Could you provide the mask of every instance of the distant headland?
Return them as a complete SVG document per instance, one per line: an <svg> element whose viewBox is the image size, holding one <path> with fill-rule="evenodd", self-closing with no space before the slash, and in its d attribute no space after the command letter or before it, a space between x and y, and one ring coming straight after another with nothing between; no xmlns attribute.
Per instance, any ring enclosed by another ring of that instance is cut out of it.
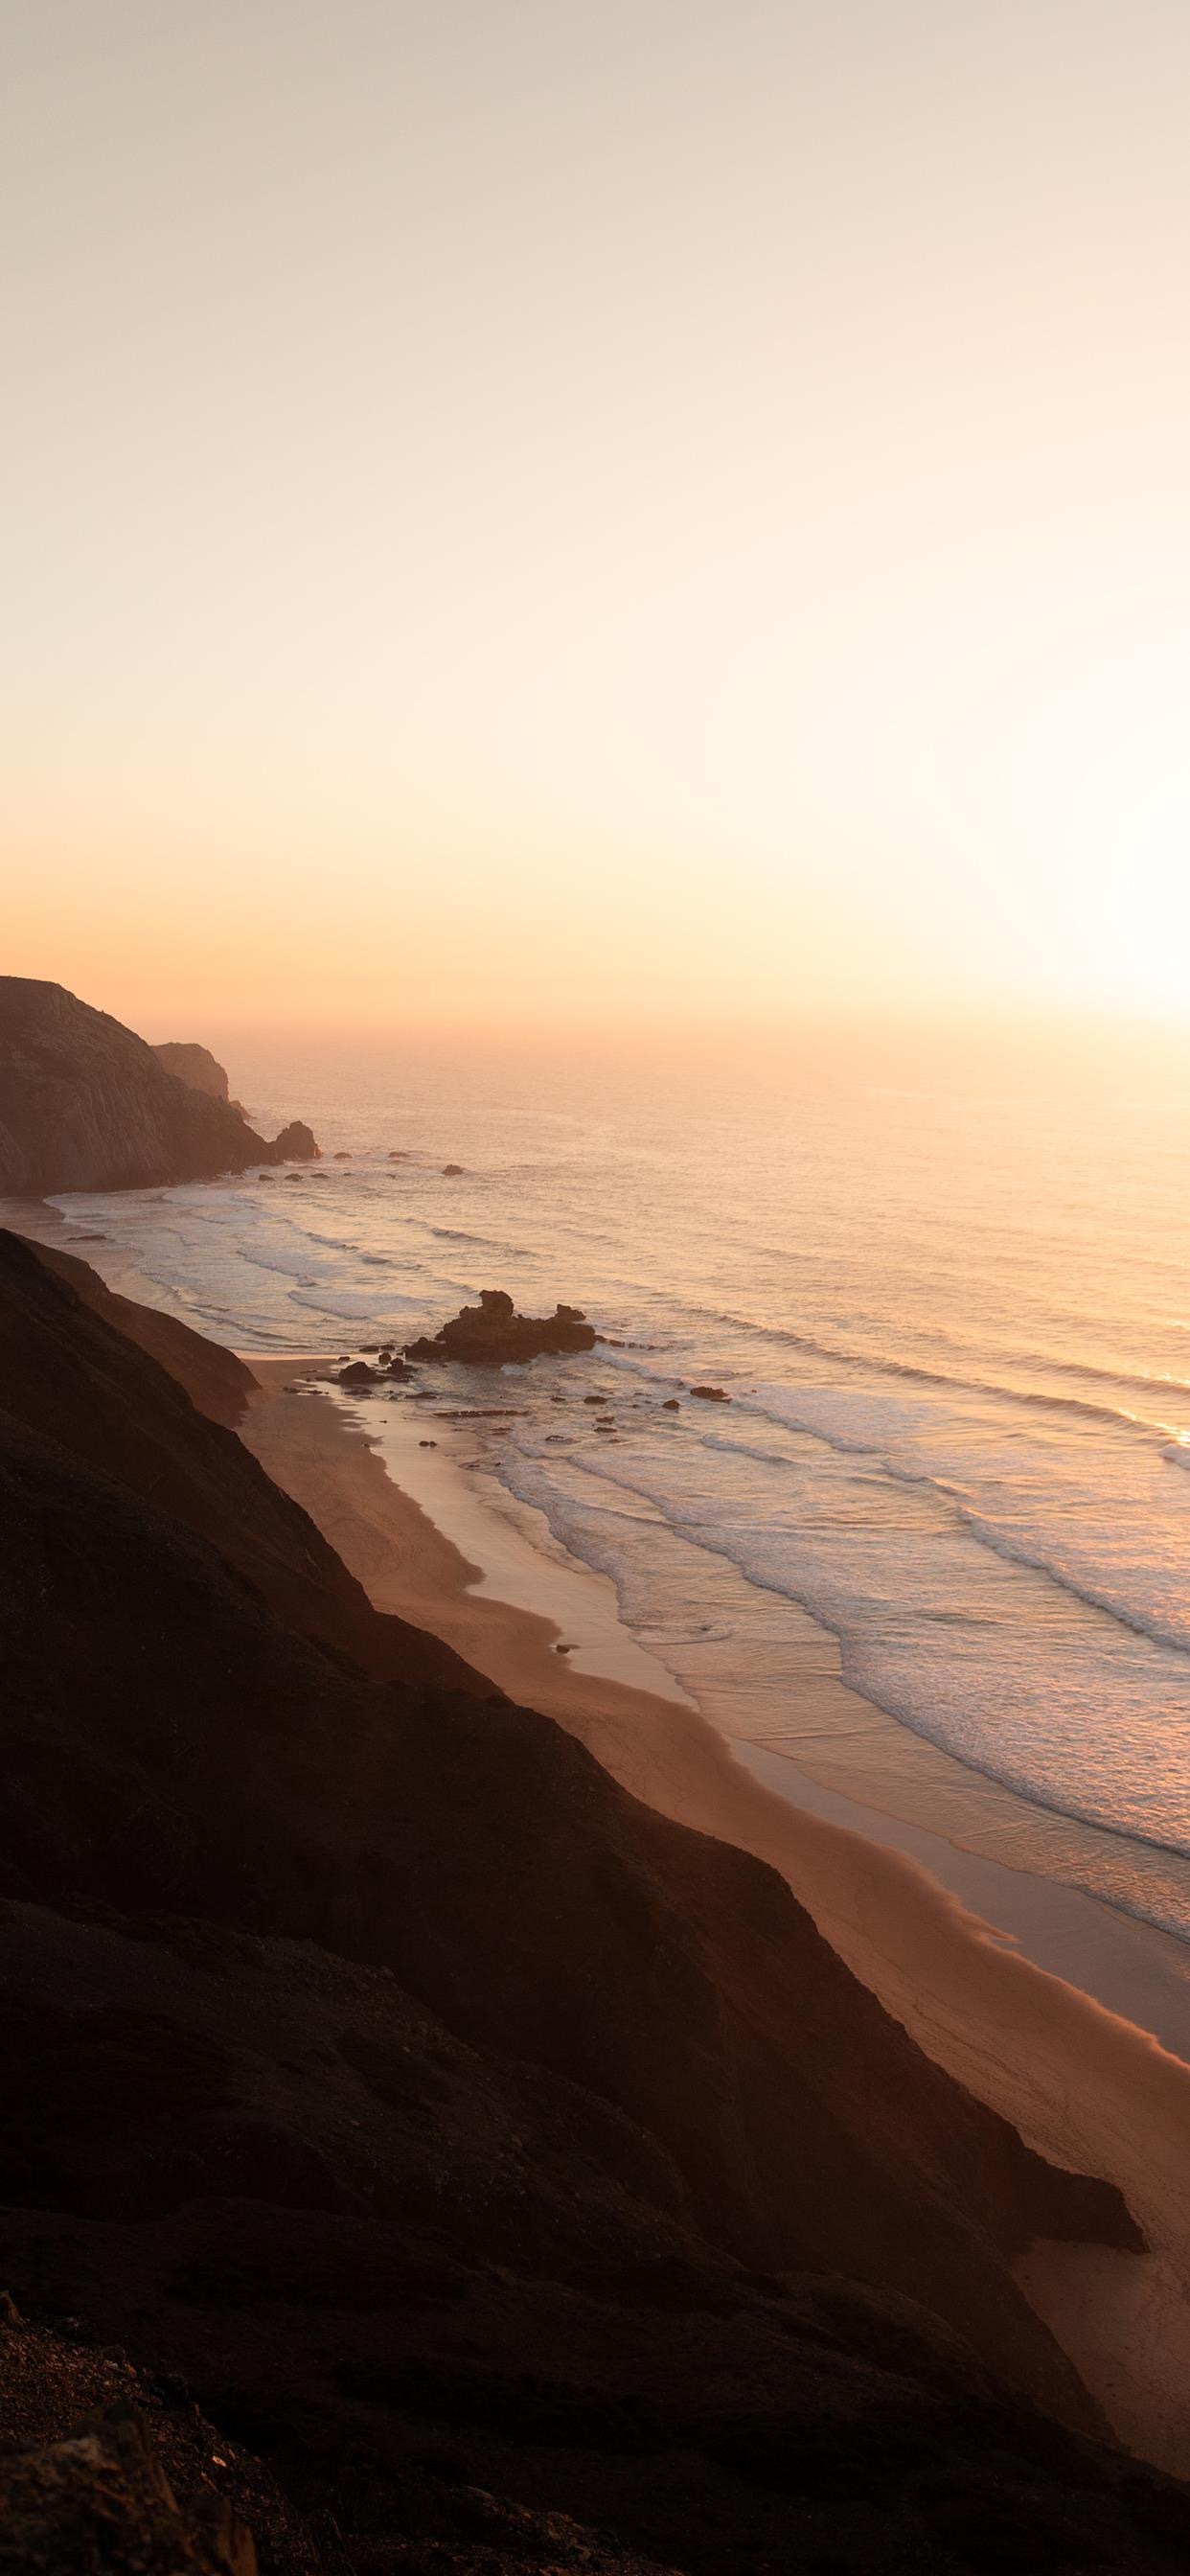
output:
<svg viewBox="0 0 1190 2576"><path fill-rule="evenodd" d="M308 1125L294 1120L272 1141L255 1132L228 1093L227 1075L205 1048L185 1043L154 1048L114 1018L85 1004L55 982L0 976L0 1194L28 1197L63 1190L109 1190L180 1183L258 1165L318 1158L319 1149Z"/></svg>

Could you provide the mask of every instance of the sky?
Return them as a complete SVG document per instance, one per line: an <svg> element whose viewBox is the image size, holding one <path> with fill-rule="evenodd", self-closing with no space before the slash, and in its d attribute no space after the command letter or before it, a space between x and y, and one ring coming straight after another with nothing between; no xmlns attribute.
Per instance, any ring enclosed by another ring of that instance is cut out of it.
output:
<svg viewBox="0 0 1190 2576"><path fill-rule="evenodd" d="M7 381L0 488L5 968L54 978L157 1035L227 1024L782 1028L868 1017L1134 1015L1190 1029L1190 8L1171 0L207 0L0 0L0 280Z"/></svg>

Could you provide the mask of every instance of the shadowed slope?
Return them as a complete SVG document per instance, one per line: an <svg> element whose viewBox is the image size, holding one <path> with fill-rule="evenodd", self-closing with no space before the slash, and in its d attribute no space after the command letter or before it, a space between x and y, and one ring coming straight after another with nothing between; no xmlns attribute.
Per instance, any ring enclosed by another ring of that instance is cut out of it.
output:
<svg viewBox="0 0 1190 2576"><path fill-rule="evenodd" d="M209 2409L362 2532L398 2528L418 2442L464 2444L465 2474L533 2505L619 2523L650 2556L727 2575L745 2549L783 2562L807 2533L843 2568L988 2566L937 2537L957 2511L980 2540L1010 2491L1009 2538L1032 2531L1035 2563L1116 2567L1172 2566L1133 2503L1185 2534L1182 2498L999 2396L987 2370L1075 2427L1097 2420L1077 2378L1013 2283L1010 2257L1036 2234L1138 2243L1116 2192L1053 2170L923 2058L829 1950L781 1880L758 1862L642 1808L552 1723L497 1698L375 1678L299 1631L240 1562L307 1527L226 1434L26 1245L0 1240L0 1623L7 1657L0 1713L0 2028L10 2103L0 2150L0 2258L21 2298L87 2310L107 2333L192 2375Z"/></svg>
<svg viewBox="0 0 1190 2576"><path fill-rule="evenodd" d="M172 1383L138 1352L137 1436L118 1451L123 1472L146 1477L155 1506L10 1424L0 1463L4 1573L6 1801L0 1855L13 1891L203 1914L257 1931L300 1935L388 1966L475 2044L512 2050L608 2096L676 2158L693 2211L744 2259L771 2267L813 2260L921 2295L971 2333L996 2364L1055 2407L1086 2414L1071 2373L1013 2285L1004 2259L1039 2233L1137 2241L1116 2193L1055 2174L927 2062L836 1959L776 1875L744 1855L667 1823L620 1791L575 1741L532 1713L437 1690L377 1691L275 1622L213 1552L156 1507L185 1417L211 1480L234 1440L196 1416ZM63 1419L63 1363L111 1336L18 1246L5 1311L31 1333L30 1291L47 1319L37 1379L54 1394L51 1429Z"/></svg>
<svg viewBox="0 0 1190 2576"><path fill-rule="evenodd" d="M40 1264L72 1287L79 1300L140 1350L148 1353L183 1387L195 1408L210 1419L231 1429L240 1419L257 1382L247 1363L174 1317L138 1303L109 1288L94 1269L83 1260L54 1246L21 1238Z"/></svg>
<svg viewBox="0 0 1190 2576"><path fill-rule="evenodd" d="M208 1416L213 1407L231 1403L247 1372L239 1362L166 1318L132 1307L140 1348L126 1337L124 1307L82 1264L0 1230L0 1407L77 1461L119 1479L215 1546L284 1624L351 1658L366 1671L392 1677L436 1679L487 1693L489 1688L449 1649L401 1620L378 1613L302 1509L280 1493L230 1430ZM185 1386L190 1385L205 1408L198 1413Z"/></svg>

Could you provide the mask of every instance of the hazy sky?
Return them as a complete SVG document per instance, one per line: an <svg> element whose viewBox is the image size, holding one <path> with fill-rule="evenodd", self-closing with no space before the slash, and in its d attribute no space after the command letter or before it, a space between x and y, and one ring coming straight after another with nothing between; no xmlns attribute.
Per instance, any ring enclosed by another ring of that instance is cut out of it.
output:
<svg viewBox="0 0 1190 2576"><path fill-rule="evenodd" d="M0 0L4 421L4 962L182 1036L215 1019L690 1018L779 1022L837 1008L1114 1003L1190 1012L1190 11L1187 0L191 0Z"/></svg>

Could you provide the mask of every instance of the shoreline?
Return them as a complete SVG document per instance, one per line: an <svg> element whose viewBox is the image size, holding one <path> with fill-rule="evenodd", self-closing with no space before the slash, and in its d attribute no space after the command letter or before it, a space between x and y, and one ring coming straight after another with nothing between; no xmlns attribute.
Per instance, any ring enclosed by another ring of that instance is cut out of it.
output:
<svg viewBox="0 0 1190 2576"><path fill-rule="evenodd" d="M308 1425L287 1421L282 1456L264 1461L277 1482L299 1470L320 1488L315 1519L334 1512L333 1543L379 1606L433 1632L508 1692L568 1725L609 1709L606 1691L575 1690L577 1679L624 1685L690 1713L752 1778L785 1803L912 1860L1009 1948L1071 1984L1190 2064L1190 1946L1088 1887L1076 1874L1080 1846L1098 1831L1039 1808L916 1735L854 1692L837 1671L837 1642L803 1614L810 1642L789 1678L787 1723L780 1733L741 1734L737 1709L699 1703L623 1625L612 1580L567 1553L537 1511L517 1503L492 1477L490 1495L477 1488L476 1438L440 1415L372 1399L331 1398L314 1408ZM306 1370L308 1388L328 1366L326 1354L242 1355L271 1395ZM353 1479L327 1474L326 1412L360 1459ZM902 1739L904 1760L887 1749Z"/></svg>
<svg viewBox="0 0 1190 2576"><path fill-rule="evenodd" d="M626 1789L671 1818L749 1850L779 1870L837 1952L934 2059L1056 2162L1118 2183L1150 2244L1146 2257L1036 2244L1017 2267L1023 2288L1074 2361L1123 2442L1179 2476L1190 2470L1190 2068L1138 2025L1023 1953L931 1873L899 1828L882 1841L868 1828L875 1815L806 1781L784 1754L753 1745L733 1746L687 1701L556 1653L562 1631L546 1610L504 1600L481 1588L491 1578L390 1474L360 1406L352 1419L338 1399L308 1383L324 1355L273 1357L245 1354L260 1383L240 1433L268 1473L306 1509L377 1605L439 1635L512 1697L539 1708L573 1733ZM1070 1886L1030 1883L1039 1918L1076 1904L1080 1924L1060 1937L1105 1945L1121 1994L1155 1974L1154 1959L1182 1945ZM431 1468L441 1451L422 1449L410 1430L409 1452ZM1000 1885L1032 1874L988 1861ZM308 1381L301 1395L282 1392L304 1368ZM543 1557L542 1604L555 1569ZM776 1786L775 1764L798 1786ZM826 1809L851 1807L845 1824Z"/></svg>

